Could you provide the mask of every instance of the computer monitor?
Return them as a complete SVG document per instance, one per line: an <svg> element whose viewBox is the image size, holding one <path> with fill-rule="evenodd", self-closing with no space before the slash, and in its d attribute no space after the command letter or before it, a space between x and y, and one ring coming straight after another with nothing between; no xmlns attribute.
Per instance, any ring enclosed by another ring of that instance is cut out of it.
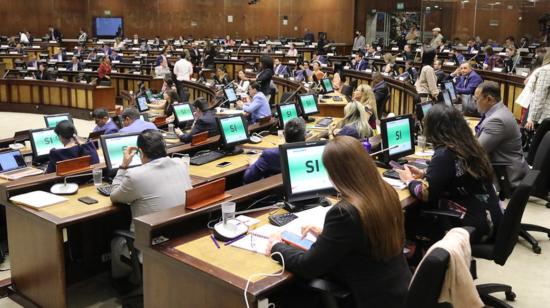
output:
<svg viewBox="0 0 550 308"><path fill-rule="evenodd" d="M45 115L44 118L47 127L50 128L55 128L56 124L64 120L68 120L72 123L73 123L72 116L68 113L62 113L64 114Z"/></svg>
<svg viewBox="0 0 550 308"><path fill-rule="evenodd" d="M416 111L417 119L420 121L424 120L423 119L427 114L433 105L435 103L431 101L425 101L427 102L421 103L416 105Z"/></svg>
<svg viewBox="0 0 550 308"><path fill-rule="evenodd" d="M442 91L443 101L447 106L452 107L452 101L451 96L448 90L444 90Z"/></svg>
<svg viewBox="0 0 550 308"><path fill-rule="evenodd" d="M124 154L124 150L128 147L133 146L137 146L137 141L139 133L119 133L115 134L103 135L100 138L101 145L104 155L105 161L107 168L110 173L115 173L118 169L123 160ZM137 166L142 164L139 154L138 152L133 158L130 167Z"/></svg>
<svg viewBox="0 0 550 308"><path fill-rule="evenodd" d="M143 112L147 111L149 110L149 106L147 104L147 97L145 96L140 96L136 98L136 105L140 113Z"/></svg>
<svg viewBox="0 0 550 308"><path fill-rule="evenodd" d="M146 96L149 101L153 101L154 99L152 92L150 89L147 89L145 92Z"/></svg>
<svg viewBox="0 0 550 308"><path fill-rule="evenodd" d="M458 101L458 98L454 84L452 81L446 81L442 84L444 84L444 89L448 90L450 95L451 100L454 104L455 103Z"/></svg>
<svg viewBox="0 0 550 308"><path fill-rule="evenodd" d="M286 201L290 203L304 200L306 204L312 200L318 199L325 195L331 194L335 194L336 192L330 180L322 161L322 157L327 141L322 140L318 141L291 143L279 145L281 168Z"/></svg>
<svg viewBox="0 0 550 308"><path fill-rule="evenodd" d="M179 104L174 104L172 105L174 116L175 114L175 124L179 126L180 125L189 126L189 127L193 124L194 118L193 111L190 104L186 103L177 103Z"/></svg>
<svg viewBox="0 0 550 308"><path fill-rule="evenodd" d="M229 154L237 154L243 151L240 149L236 149L235 146L249 142L249 134L247 124L244 118L244 116L239 114L227 117L220 118L216 118L218 125L220 129L221 141L221 145L224 150Z"/></svg>
<svg viewBox="0 0 550 308"><path fill-rule="evenodd" d="M11 151L0 152L0 173L14 170L19 169L26 167L26 164L23 156L19 150L9 150Z"/></svg>
<svg viewBox="0 0 550 308"><path fill-rule="evenodd" d="M311 115L319 113L319 109L317 103L316 98L314 94L305 94L299 96L300 108L301 106L302 114L305 116Z"/></svg>
<svg viewBox="0 0 550 308"><path fill-rule="evenodd" d="M296 104L292 103L290 104L278 105L277 108L278 109L279 125L280 128L283 129L286 123L291 120L298 117L298 110Z"/></svg>
<svg viewBox="0 0 550 308"><path fill-rule="evenodd" d="M53 128L46 128L42 129L30 130L30 137L31 145L33 153L33 162L43 162L48 160L50 150L54 148L56 149L63 148L64 146L55 132Z"/></svg>
<svg viewBox="0 0 550 308"><path fill-rule="evenodd" d="M383 149L390 149L382 153L382 162L387 163L391 160L397 160L401 158L415 153L414 138L414 122L411 114L382 119L380 124L381 128L382 142Z"/></svg>
<svg viewBox="0 0 550 308"><path fill-rule="evenodd" d="M321 80L321 84L323 88L325 94L326 93L333 93L334 91L333 85L332 82L329 78L324 78Z"/></svg>
<svg viewBox="0 0 550 308"><path fill-rule="evenodd" d="M226 98L226 99L229 103L233 103L237 102L238 99L236 94L234 88L230 87L226 87L225 89L224 87L224 94Z"/></svg>

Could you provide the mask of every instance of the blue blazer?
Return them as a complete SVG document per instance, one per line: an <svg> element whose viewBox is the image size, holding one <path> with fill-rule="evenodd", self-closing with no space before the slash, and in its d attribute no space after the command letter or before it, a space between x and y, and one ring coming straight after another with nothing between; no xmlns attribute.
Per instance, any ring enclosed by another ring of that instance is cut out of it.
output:
<svg viewBox="0 0 550 308"><path fill-rule="evenodd" d="M85 143L68 148L56 149L51 149L49 155L49 162L45 173L51 173L56 172L56 162L76 158L88 155L92 156L91 157L91 164L95 164L99 163L99 158L95 147L92 141L89 141Z"/></svg>
<svg viewBox="0 0 550 308"><path fill-rule="evenodd" d="M69 62L66 67L68 71L72 71L73 69L73 63L71 62ZM77 65L79 71L83 69L83 66L81 62L79 61Z"/></svg>
<svg viewBox="0 0 550 308"><path fill-rule="evenodd" d="M355 64L354 69L359 71L363 71L368 68L368 62L363 59L361 59L361 61Z"/></svg>
<svg viewBox="0 0 550 308"><path fill-rule="evenodd" d="M279 148L271 148L263 151L259 158L253 165L249 166L245 172L243 180L245 184L253 182L272 175L277 174L281 172L280 161Z"/></svg>
<svg viewBox="0 0 550 308"><path fill-rule="evenodd" d="M482 79L475 71L471 71L467 76L462 76L458 77L455 84L456 92L459 94L467 94L471 95L474 94L475 90L479 84L480 84L484 81Z"/></svg>

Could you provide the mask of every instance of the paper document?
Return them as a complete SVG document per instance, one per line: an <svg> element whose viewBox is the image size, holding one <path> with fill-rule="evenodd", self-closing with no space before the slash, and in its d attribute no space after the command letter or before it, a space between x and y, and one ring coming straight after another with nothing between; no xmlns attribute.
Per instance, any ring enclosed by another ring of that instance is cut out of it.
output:
<svg viewBox="0 0 550 308"><path fill-rule="evenodd" d="M400 190L404 189L406 186L407 185L400 180L384 177L382 177L384 181L385 181L393 187Z"/></svg>
<svg viewBox="0 0 550 308"><path fill-rule="evenodd" d="M69 199L57 195L42 191L35 191L23 194L12 197L9 200L12 202L34 208L35 209L39 209L67 201Z"/></svg>

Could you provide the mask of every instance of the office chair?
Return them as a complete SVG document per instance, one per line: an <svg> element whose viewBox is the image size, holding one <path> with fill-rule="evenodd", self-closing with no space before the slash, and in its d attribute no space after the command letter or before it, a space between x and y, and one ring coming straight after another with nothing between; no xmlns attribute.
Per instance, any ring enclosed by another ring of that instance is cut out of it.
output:
<svg viewBox="0 0 550 308"><path fill-rule="evenodd" d="M347 96L345 97L351 98L353 94L353 89L350 85L344 84L343 83L341 90L341 94Z"/></svg>
<svg viewBox="0 0 550 308"><path fill-rule="evenodd" d="M451 307L451 305L447 303L443 303L439 304L438 302L448 266L450 255L445 249L439 248L435 248L432 252L424 257L421 266L416 271L414 278L411 283L406 299L405 308L415 308L419 307L432 308Z"/></svg>
<svg viewBox="0 0 550 308"><path fill-rule="evenodd" d="M114 234L125 238L127 243L128 249L130 252L130 260L122 256L122 261L126 263L132 267L132 272L128 280L135 285L140 286L136 291L127 294L121 297L121 303L124 308L132 308L143 307L143 290L142 271L142 267L139 260L139 251L134 247L135 236L134 232L127 230L115 230Z"/></svg>
<svg viewBox="0 0 550 308"><path fill-rule="evenodd" d="M529 147L529 150L526 156L526 159L529 165L533 165L538 148L543 138L550 129L550 118L546 118L548 119L543 120L539 126L537 128L531 141L531 143Z"/></svg>
<svg viewBox="0 0 550 308"><path fill-rule="evenodd" d="M481 258L491 260L500 265L504 265L516 245L521 228L521 219L529 198L530 194L533 189L538 177L541 172L537 170L530 170L520 184L515 190L502 217L493 241L489 243L476 244L472 244L472 256L475 258ZM492 284L482 284L477 286L478 291L484 303L494 307L512 307L500 300L489 294L497 292L505 292L506 299L510 301L514 300L516 296L511 286L502 284L490 283ZM472 272L476 272L475 267Z"/></svg>

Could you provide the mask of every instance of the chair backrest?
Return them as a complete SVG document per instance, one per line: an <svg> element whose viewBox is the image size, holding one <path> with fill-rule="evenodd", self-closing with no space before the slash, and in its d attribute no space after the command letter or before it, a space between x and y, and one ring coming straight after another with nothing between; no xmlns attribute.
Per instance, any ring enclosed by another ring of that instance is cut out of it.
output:
<svg viewBox="0 0 550 308"><path fill-rule="evenodd" d="M344 84L342 85L341 94L342 94L346 96L351 98L353 94L353 88L351 86Z"/></svg>
<svg viewBox="0 0 550 308"><path fill-rule="evenodd" d="M493 246L493 261L500 265L504 265L507 259L512 252L514 248L518 238L521 226L521 221L523 213L529 198L530 194L533 189L539 175L541 171L535 170L530 170L519 185L515 190L509 202L505 212L500 222Z"/></svg>
<svg viewBox="0 0 550 308"><path fill-rule="evenodd" d="M533 164L533 169L541 171L541 175L539 177L535 186L534 195L541 197L547 197L550 185L549 181L550 175L550 131L545 133L545 134L539 144L536 153Z"/></svg>
<svg viewBox="0 0 550 308"><path fill-rule="evenodd" d="M546 118L548 119L543 120L538 127L532 139L528 154L526 159L529 164L529 165L533 165L536 155L539 146L543 138L550 129L550 118Z"/></svg>
<svg viewBox="0 0 550 308"><path fill-rule="evenodd" d="M418 269L410 286L407 297L405 307L407 308L426 307L427 308L439 306L438 301L441 292L441 288L445 277L450 257L449 253L444 248L435 248L432 252L424 257L420 267Z"/></svg>

